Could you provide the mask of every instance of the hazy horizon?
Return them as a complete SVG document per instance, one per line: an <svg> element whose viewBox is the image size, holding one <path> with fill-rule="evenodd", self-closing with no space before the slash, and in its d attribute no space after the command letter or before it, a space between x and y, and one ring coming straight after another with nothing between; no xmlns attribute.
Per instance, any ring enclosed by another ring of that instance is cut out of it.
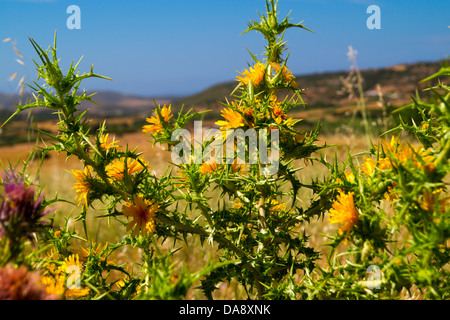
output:
<svg viewBox="0 0 450 320"><path fill-rule="evenodd" d="M136 97L144 99L155 98L161 99L168 98L179 99L202 93L212 87L221 85L236 81L234 77L233 79L228 79L214 83L208 84L204 87L192 92L188 92L184 94L169 93L165 94L155 94L135 93L124 91L114 89L107 88L97 89L93 87L86 89L91 93L105 93L109 92L113 94L129 95L133 97ZM400 65L407 65L421 63L438 63L439 60L434 61L430 60L428 61L422 60L420 61L416 61L405 63L400 63L389 65L377 67L367 68L362 68L359 70L363 72L374 69L383 69L392 67ZM346 69L331 70L327 70L316 72L311 72L294 74L296 77L313 75L316 74L321 74L346 72L350 71L350 67ZM12 95L19 94L18 90L14 90L14 92L7 92L0 89L0 94ZM31 96L31 90L28 87L28 92Z"/></svg>

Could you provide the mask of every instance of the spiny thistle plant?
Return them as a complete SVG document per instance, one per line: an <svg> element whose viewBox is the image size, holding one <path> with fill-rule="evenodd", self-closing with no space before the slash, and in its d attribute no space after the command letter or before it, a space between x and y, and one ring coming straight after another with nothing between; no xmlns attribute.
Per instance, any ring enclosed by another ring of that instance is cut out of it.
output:
<svg viewBox="0 0 450 320"><path fill-rule="evenodd" d="M399 135L375 144L366 153L362 165L357 163L361 155L350 155L345 163L330 163L319 154L326 145L318 145L319 128L310 132L301 129L301 120L288 116L291 110L304 107L303 93L287 65L285 32L292 27L310 31L300 23L292 25L289 18L278 20L277 1L266 1L267 12L257 21L251 21L244 32L257 31L268 41L261 59L251 53L252 63L236 77L237 85L229 100L222 103L221 118L216 123L219 129L203 132L202 128L191 136L185 126L201 114L193 109L173 115L171 105L157 106L141 130L156 144L165 145L173 160L161 176L153 172L141 153L110 137L105 123L94 131L87 113L79 110L80 102L92 100L92 95L78 91L82 80L93 77L110 79L91 72L80 75L76 63L63 75L56 53L56 42L45 51L32 38L30 40L39 57L38 76L44 83L32 83L35 101L18 108L12 117L23 110L39 107L52 109L59 116L58 131L55 135L42 132L48 138L42 149L43 157L52 150L80 160L84 167L80 170L72 170L79 214L76 220L84 226L84 235L70 230L68 220L60 226L51 218L46 225L40 222L48 207L62 200L56 197L50 201L32 197L24 206L32 209L29 216L14 213L7 179L3 179L5 201L1 209L0 242L6 259L0 260L0 274L31 277L19 267L25 265L29 272L39 272L38 279L45 291L32 296L68 299L183 299L196 283L206 298L212 299L220 282L238 283L244 297L252 299L397 298L402 290L419 289L426 298L448 298L449 212L446 176L448 171L449 141L449 87L442 83L429 89L435 93L436 102L423 102L418 96L408 108L417 108L423 117L423 123L411 126L403 123L385 134L407 131L417 135L419 146L402 141ZM87 215L98 210L106 211L97 218L117 221L126 230L119 242L102 244L93 242L86 228ZM328 234L330 251L326 264L319 264L320 250L311 246L306 226L313 219L326 216L340 227L336 234ZM194 238L217 257L195 271L177 266L173 258L182 242L187 246L189 238ZM29 250L27 241L12 249L10 239L19 235L10 230L9 216L18 217L21 237L30 234L37 250ZM115 262L114 253L125 248L138 248L139 258L128 265ZM304 182L299 172L318 166L329 168L329 177ZM3 280L0 287L0 294L11 292L11 281ZM76 249L75 241L89 242L88 248ZM436 77L448 76L448 67L443 67ZM305 194L312 194L311 200L301 202ZM29 182L20 189L28 192ZM298 167L303 162L310 165Z"/></svg>
<svg viewBox="0 0 450 320"><path fill-rule="evenodd" d="M410 125L402 121L399 126L386 132L379 142L368 151L358 156L363 156L362 164L357 166L358 157L350 157L342 166L329 164L331 178L321 192L330 194L338 193L328 213L330 222L341 224L338 234L334 236L329 235L331 251L326 269L320 269L318 278L313 282L305 282L299 291L304 298L369 298L396 298L406 292L411 297L417 296L432 299L449 299L449 275L450 197L448 193L449 163L449 87L440 81L437 85L430 86L424 91L432 91L435 100L426 102L421 99L419 94L412 98L412 103L393 112L398 113L406 109L414 109L422 115L422 122ZM421 82L426 82L436 78L449 80L449 65L444 63L440 71ZM342 251L337 249L341 243L347 244L347 249Z"/></svg>

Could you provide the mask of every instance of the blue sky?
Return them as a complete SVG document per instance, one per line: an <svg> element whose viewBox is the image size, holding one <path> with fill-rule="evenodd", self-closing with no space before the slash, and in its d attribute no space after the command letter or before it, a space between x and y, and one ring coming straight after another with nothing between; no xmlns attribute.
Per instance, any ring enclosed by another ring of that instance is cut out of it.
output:
<svg viewBox="0 0 450 320"><path fill-rule="evenodd" d="M0 91L10 93L16 89L17 79L26 74L28 83L35 79L35 69L31 59L38 59L27 38L32 37L45 49L52 43L55 29L58 33L58 52L63 68L84 55L80 68L82 72L89 70L89 65L94 64L94 72L111 77L114 81L90 79L83 84L87 90L110 90L147 96L184 95L198 92L212 85L235 79L237 72L246 68L251 59L246 48L258 55L263 52L265 43L261 35L255 32L239 35L245 29L249 20L258 19L257 11L263 13L265 9L265 0L158 0L129 0L0 0L0 40L10 37L15 40L26 65L26 69L16 62L16 57L10 43L0 43ZM290 10L293 23L302 21L313 33L298 29L291 29L285 35L290 53L288 65L295 74L301 74L348 69L351 64L346 55L349 44L358 51L357 61L361 68L373 68L420 61L436 61L450 55L450 0L382 0L279 0L280 17L284 17ZM66 13L67 7L73 4L78 5L81 11L81 30L69 30L65 24L70 15ZM370 15L365 10L373 3L381 8L381 30L369 30L365 25ZM19 74L15 81L9 82L8 77L15 72Z"/></svg>

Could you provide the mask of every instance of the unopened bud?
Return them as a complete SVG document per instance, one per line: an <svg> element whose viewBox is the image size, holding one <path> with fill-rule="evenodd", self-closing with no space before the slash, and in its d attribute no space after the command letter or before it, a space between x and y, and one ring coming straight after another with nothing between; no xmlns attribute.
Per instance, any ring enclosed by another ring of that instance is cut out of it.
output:
<svg viewBox="0 0 450 320"><path fill-rule="evenodd" d="M433 162L429 162L424 165L424 169L427 174L432 174L436 171L436 167L434 163Z"/></svg>

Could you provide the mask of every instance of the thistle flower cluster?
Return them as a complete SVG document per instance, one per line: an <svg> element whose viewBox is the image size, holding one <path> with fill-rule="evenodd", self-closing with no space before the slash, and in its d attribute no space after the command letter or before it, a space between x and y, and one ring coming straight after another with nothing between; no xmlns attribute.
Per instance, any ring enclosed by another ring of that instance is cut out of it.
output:
<svg viewBox="0 0 450 320"><path fill-rule="evenodd" d="M380 270L376 283L376 290L371 291L373 296L379 298L396 296L402 290L431 299L441 299L449 296L445 288L448 284L450 201L448 185L449 159L450 155L448 137L449 127L449 87L439 81L449 78L448 65L443 64L440 71L424 80L430 81L439 77L438 85L428 87L425 91L433 91L434 98L424 103L419 96L412 98L412 103L397 110L416 109L422 118L422 123L401 121L399 125L384 134L390 138L382 138L367 151L357 156L350 156L340 167L337 163L328 165L332 177L321 191L333 199L332 206L328 212L329 222L339 224L337 236L331 236L329 262L329 268L320 275L318 282L323 282L324 288L333 288L337 298L357 298L371 284L367 270L375 266ZM329 296L328 292L316 291L314 297ZM342 274L341 278L327 278L336 271ZM337 250L342 243L348 245L345 250ZM395 293L388 296L387 292Z"/></svg>
<svg viewBox="0 0 450 320"><path fill-rule="evenodd" d="M11 170L3 173L2 181L4 191L1 196L0 215L0 236L5 236L10 239L17 241L23 237L31 238L32 233L38 231L45 226L45 222L43 221L43 217L48 214L51 210L45 210L43 203L43 194L36 195L36 186L27 186L22 176Z"/></svg>
<svg viewBox="0 0 450 320"><path fill-rule="evenodd" d="M285 31L291 28L309 30L300 23L292 24L288 18L278 20L277 0L266 1L267 12L257 21L251 21L246 32L257 31L268 41L262 57L251 54L252 62L236 78L237 86L222 105L221 118L216 121L217 134L201 134L200 139L177 135L192 119L205 113L182 109L177 113L170 105L156 106L141 130L154 144L167 145L167 151L175 150L180 142L195 153L179 156L186 161L171 163L163 174L153 172L141 153L110 136L104 124L94 133L86 112L78 112L78 104L93 97L78 91L81 81L91 77L106 78L90 72L80 76L75 64L64 76L56 58L56 43L45 52L32 38L31 43L39 55L38 73L46 85L34 84L35 102L19 107L17 112L36 107L50 108L59 115L58 134L48 136L52 143L43 152L57 151L80 160L84 168L71 171L74 177L75 203L80 212L76 220L82 223L85 238L90 237L85 222L92 211L105 210L98 218L116 222L124 228L118 243L93 244L80 250L76 242L88 240L69 230L67 219L64 226L42 223L49 203L19 176L10 171L4 176L0 212L0 242L8 259L0 259L0 267L11 261L41 271L40 285L46 290L34 289L35 279L28 281L28 273L1 269L7 280L0 279L0 296L21 298L52 295L66 299L162 299L185 298L194 285L210 300L221 283L237 283L244 297L253 299L348 299L397 298L401 292L418 289L423 297L437 299L448 298L449 228L450 203L448 193L450 112L448 86L442 83L428 88L436 98L434 102L423 102L418 95L407 108L417 108L423 123L403 122L384 134L387 138L375 140L369 150L357 155L349 154L347 160L330 162L320 153L327 145L317 145L320 126L310 132L301 129L301 120L293 117L291 111L305 105L300 87L287 65ZM172 261L182 242L189 246L193 238L214 254L215 259L193 271ZM275 174L264 174L262 157L253 155L250 140L236 143L232 130L257 130L256 141L271 155L278 155L279 169ZM311 245L308 223L317 218L337 227L326 233L328 256ZM328 170L323 178L304 179L299 173L298 161L305 162L312 171L318 164ZM138 248L138 258L130 265L116 264L111 255ZM42 249L19 259L19 254L27 250L20 240L38 232L37 243ZM30 295L18 296L9 279L15 279ZM426 81L449 76L449 66L445 66ZM77 270L78 289L68 288L68 280L72 279L71 269ZM367 272L375 267L380 271L374 288ZM221 150L224 141L232 144L230 160ZM243 150L245 163L240 162L239 153ZM218 140L221 147L212 148Z"/></svg>

